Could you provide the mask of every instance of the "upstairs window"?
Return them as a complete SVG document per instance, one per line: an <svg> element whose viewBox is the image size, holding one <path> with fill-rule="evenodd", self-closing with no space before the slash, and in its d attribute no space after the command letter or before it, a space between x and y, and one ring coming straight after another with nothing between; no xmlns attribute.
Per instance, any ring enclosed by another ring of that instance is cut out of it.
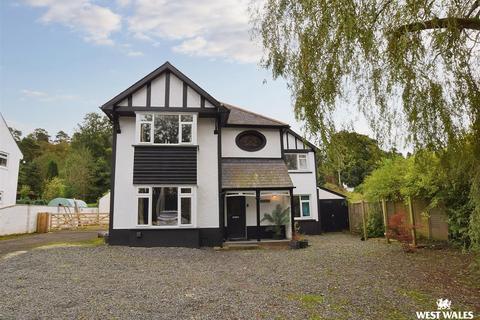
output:
<svg viewBox="0 0 480 320"><path fill-rule="evenodd" d="M287 166L288 170L293 171L304 171L308 170L308 167L307 154L291 153L287 154L285 154L285 159Z"/></svg>
<svg viewBox="0 0 480 320"><path fill-rule="evenodd" d="M8 158L8 154L4 152L0 152L0 167L2 167L6 168L7 166Z"/></svg>
<svg viewBox="0 0 480 320"><path fill-rule="evenodd" d="M137 116L137 124L138 142L144 144L157 144L161 145L176 144L195 144L196 135L196 115L192 114L175 114L159 113L155 114L151 113L139 113Z"/></svg>

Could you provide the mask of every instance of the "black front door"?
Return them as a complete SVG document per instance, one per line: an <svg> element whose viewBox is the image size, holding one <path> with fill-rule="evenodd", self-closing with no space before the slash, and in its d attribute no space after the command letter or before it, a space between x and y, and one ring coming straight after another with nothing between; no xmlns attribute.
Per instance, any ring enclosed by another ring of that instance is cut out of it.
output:
<svg viewBox="0 0 480 320"><path fill-rule="evenodd" d="M348 208L344 200L319 200L321 219L322 228L324 232L335 232L344 230L348 229L349 225L348 216Z"/></svg>
<svg viewBox="0 0 480 320"><path fill-rule="evenodd" d="M235 196L233 197L227 197L227 233L229 239L246 239L246 219L245 196Z"/></svg>

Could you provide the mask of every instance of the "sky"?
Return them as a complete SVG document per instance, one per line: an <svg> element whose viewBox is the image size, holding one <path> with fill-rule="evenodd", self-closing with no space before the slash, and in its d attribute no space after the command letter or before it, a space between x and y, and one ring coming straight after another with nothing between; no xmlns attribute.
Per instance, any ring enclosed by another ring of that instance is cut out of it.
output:
<svg viewBox="0 0 480 320"><path fill-rule="evenodd" d="M249 0L119 0L115 1L93 0L0 0L0 110L9 125L27 134L36 128L44 128L53 136L60 130L72 134L87 112L98 112L101 105L165 62L169 61L219 101L227 102L268 116L290 124L294 130L302 134L302 124L295 121L290 93L283 79L271 79L270 72L259 66L262 50L259 39L251 39L251 25L248 12ZM343 120L347 118L354 123L354 129L361 133L371 133L362 117L354 113L337 115Z"/></svg>

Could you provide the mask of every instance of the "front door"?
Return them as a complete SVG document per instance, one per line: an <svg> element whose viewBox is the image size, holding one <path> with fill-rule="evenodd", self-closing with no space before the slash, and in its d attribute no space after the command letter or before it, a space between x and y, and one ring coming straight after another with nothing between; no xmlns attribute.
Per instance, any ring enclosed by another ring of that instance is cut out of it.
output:
<svg viewBox="0 0 480 320"><path fill-rule="evenodd" d="M246 215L245 196L235 196L226 198L227 208L227 232L228 238L233 240L238 239L246 239Z"/></svg>

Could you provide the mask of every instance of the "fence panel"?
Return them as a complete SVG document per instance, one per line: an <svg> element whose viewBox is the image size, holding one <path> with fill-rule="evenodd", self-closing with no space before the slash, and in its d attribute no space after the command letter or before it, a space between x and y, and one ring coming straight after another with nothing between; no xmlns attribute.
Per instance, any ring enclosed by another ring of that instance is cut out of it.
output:
<svg viewBox="0 0 480 320"><path fill-rule="evenodd" d="M395 214L403 214L407 219L408 223L416 225L417 238L423 238L437 240L448 240L448 222L445 207L441 205L427 211L428 201L421 199L414 199L412 203L414 222L410 221L408 207L406 203L402 201L386 201L387 221ZM362 202L349 202L349 208L350 230L352 233L361 234L363 229L362 214L362 205L365 207L367 220L371 214L382 214L381 204L376 202L365 202L363 205Z"/></svg>

